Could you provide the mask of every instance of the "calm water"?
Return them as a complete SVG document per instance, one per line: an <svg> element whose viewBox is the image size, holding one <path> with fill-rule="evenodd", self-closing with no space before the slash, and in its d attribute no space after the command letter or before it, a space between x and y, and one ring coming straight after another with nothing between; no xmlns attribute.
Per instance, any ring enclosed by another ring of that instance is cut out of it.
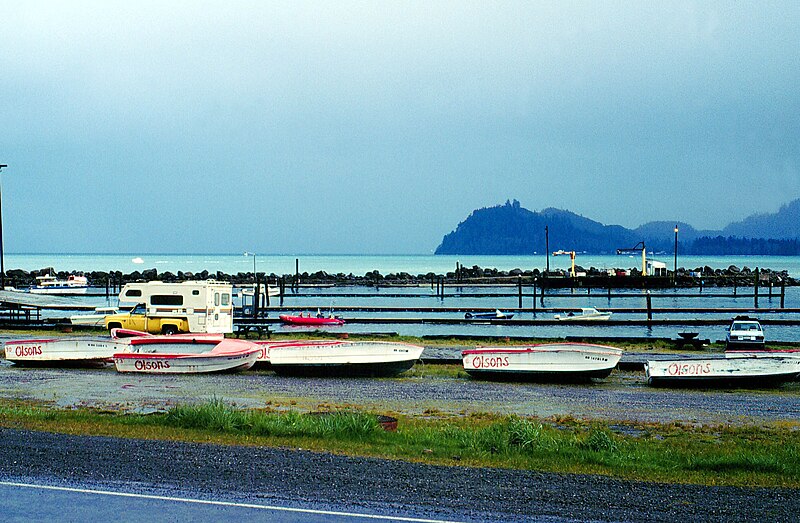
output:
<svg viewBox="0 0 800 523"><path fill-rule="evenodd" d="M544 268L544 256L448 256L264 255L257 255L255 259L257 271L282 275L294 273L296 259L301 273L321 271L359 275L378 269L381 274L405 272L415 275L431 272L439 274L454 270L457 262L465 266L493 267L500 270ZM160 272L218 270L227 273L252 272L254 258L240 254L220 255L196 254L135 254L119 255L97 254L5 254L5 267L33 270L49 267L59 270L118 270L125 272L155 268ZM505 296L479 297L470 295L483 290L464 288L458 297L452 295L457 289L449 288L447 297L441 299L427 286L395 289L358 288L356 292L370 294L366 297L348 297L343 295L354 292L352 288L303 289L303 293L317 296L287 296L283 305L300 310L326 309L348 306L445 307L514 309L519 305L515 287L497 291ZM405 324L371 325L348 324L331 330L345 332L396 332L406 335L441 334L560 337L569 336L599 336L676 337L677 332L687 330L699 332L701 339L722 340L726 332L722 326L669 326L648 328L644 326L579 326L569 325L535 326ZM753 308L752 289L738 289L739 297L712 297L716 293L732 293L733 289L707 289L653 291L653 308L715 307L720 308ZM547 295L544 306L548 308L568 308L592 306L602 309L647 307L645 295L632 290L625 292L634 296L608 299L601 291L563 290ZM717 257L685 256L678 259L679 267L694 268L706 266L725 269L731 265L785 270L794 278L800 278L800 257ZM626 269L641 266L641 257L577 255L576 263L585 267ZM790 314L776 310L780 303L777 293L773 298L760 297L759 306L751 315L761 318L795 317ZM800 341L800 326L767 326L768 339L786 341ZM786 288L785 307L800 308L800 287ZM86 297L81 302L95 306L117 305L116 298ZM550 268L569 268L569 257L550 257ZM655 317L678 320L696 316L686 313L671 313ZM424 313L425 317L464 317L458 313ZM672 256L654 256L672 269ZM642 315L617 313L614 317L644 319ZM526 296L522 307L533 307L532 298ZM537 318L550 318L553 314L539 312ZM679 294L693 293L697 297L681 298ZM388 293L405 295L399 298L387 297ZM533 313L526 313L520 317L533 318ZM280 330L292 331L290 327L276 327ZM404 313L405 316L419 316L419 313ZM729 319L730 314L721 314L720 318ZM133 262L134 258L141 258L141 263ZM48 314L66 315L61 311ZM359 313L374 317L375 313Z"/></svg>
<svg viewBox="0 0 800 523"><path fill-rule="evenodd" d="M269 255L256 253L255 259L257 271L281 275L295 273L295 264L298 259L300 273L322 271L360 276L376 269L382 274L405 272L413 275L454 271L457 262L466 267L479 266L501 270L545 268L546 262L545 256L446 256L420 255ZM58 271L105 271L118 270L126 273L154 268L160 272L199 272L205 270L229 273L252 272L254 257L240 254L24 254L6 253L4 260L6 269L36 270L51 267ZM678 267L693 269L701 267L726 268L730 266L787 270L792 277L800 279L800 257L755 256L678 256ZM576 256L576 264L586 268L641 268L641 256L580 255ZM570 269L569 256L550 257L550 269ZM648 255L648 259L663 261L671 271L675 260L671 254Z"/></svg>

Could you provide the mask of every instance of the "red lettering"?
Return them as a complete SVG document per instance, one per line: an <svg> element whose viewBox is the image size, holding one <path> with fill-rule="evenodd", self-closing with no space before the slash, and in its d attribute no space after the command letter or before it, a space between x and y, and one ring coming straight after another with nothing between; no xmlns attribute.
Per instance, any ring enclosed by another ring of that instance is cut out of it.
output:
<svg viewBox="0 0 800 523"><path fill-rule="evenodd" d="M480 355L473 357L472 366L477 369L484 368L493 368L506 367L509 365L507 356L503 357L498 356L496 357L487 357Z"/></svg>
<svg viewBox="0 0 800 523"><path fill-rule="evenodd" d="M135 369L139 371L151 371L169 369L171 365L166 361L155 361L139 360L135 360L134 365Z"/></svg>
<svg viewBox="0 0 800 523"><path fill-rule="evenodd" d="M23 345L15 347L14 352L17 357L29 356L42 355L42 350L40 345L36 346L26 346Z"/></svg>

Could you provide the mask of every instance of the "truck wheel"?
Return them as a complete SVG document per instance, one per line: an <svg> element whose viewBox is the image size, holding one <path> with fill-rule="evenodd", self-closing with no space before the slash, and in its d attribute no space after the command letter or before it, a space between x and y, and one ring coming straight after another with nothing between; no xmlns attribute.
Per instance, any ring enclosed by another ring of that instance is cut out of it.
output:
<svg viewBox="0 0 800 523"><path fill-rule="evenodd" d="M164 325L162 328L162 334L166 335L170 335L177 334L178 330L176 326L174 325Z"/></svg>
<svg viewBox="0 0 800 523"><path fill-rule="evenodd" d="M110 323L108 324L108 328L109 332L116 328L122 328L122 327L121 323L113 322L115 323Z"/></svg>

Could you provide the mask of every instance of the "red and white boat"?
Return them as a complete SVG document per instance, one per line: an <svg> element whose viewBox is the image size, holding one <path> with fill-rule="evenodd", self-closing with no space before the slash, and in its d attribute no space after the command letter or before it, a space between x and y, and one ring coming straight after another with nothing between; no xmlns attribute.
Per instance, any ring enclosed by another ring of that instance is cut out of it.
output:
<svg viewBox="0 0 800 523"><path fill-rule="evenodd" d="M424 347L404 343L372 341L342 341L338 340L296 341L256 342L262 348L261 363L269 363L272 370L279 374L288 375L321 376L393 376L410 369L420 357Z"/></svg>
<svg viewBox="0 0 800 523"><path fill-rule="evenodd" d="M155 335L133 337L129 338L129 349L112 355L117 372L131 372L165 374L234 372L246 370L252 367L258 357L260 350L254 343L243 340L231 339L217 339L207 336L175 335L168 336Z"/></svg>
<svg viewBox="0 0 800 523"><path fill-rule="evenodd" d="M800 359L796 352L786 353L767 351L745 351L737 352L729 351L722 356L712 357L650 360L645 363L645 373L649 384L654 386L729 387L745 386L750 387L772 387L788 381L796 380L800 375Z"/></svg>
<svg viewBox="0 0 800 523"><path fill-rule="evenodd" d="M623 351L617 348L601 345L577 343L553 343L523 346L495 347L482 347L462 351L462 360L465 371L472 376L478 378L508 380L533 380L537 379L558 380L567 380L601 378L607 377L616 366L621 358Z"/></svg>
<svg viewBox="0 0 800 523"><path fill-rule="evenodd" d="M285 314L279 315L280 320L285 323L291 325L315 326L328 325L342 325L346 322L343 319L330 315L326 317L320 313L316 315L305 315L301 313L297 315L293 315Z"/></svg>
<svg viewBox="0 0 800 523"><path fill-rule="evenodd" d="M104 365L111 362L115 353L128 349L128 340L111 339L107 337L66 337L62 338L30 339L8 341L4 343L5 359L16 364L32 366L95 366Z"/></svg>

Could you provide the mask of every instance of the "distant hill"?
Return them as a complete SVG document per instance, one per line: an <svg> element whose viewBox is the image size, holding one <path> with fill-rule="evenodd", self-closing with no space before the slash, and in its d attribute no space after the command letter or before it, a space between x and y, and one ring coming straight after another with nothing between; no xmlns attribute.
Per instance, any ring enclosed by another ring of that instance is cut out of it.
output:
<svg viewBox="0 0 800 523"><path fill-rule="evenodd" d="M777 213L771 214L759 214L751 216L739 222L732 223L725 227L721 233L722 236L732 236L746 238L791 239L797 239L800 235L800 198L781 207Z"/></svg>
<svg viewBox="0 0 800 523"><path fill-rule="evenodd" d="M446 234L434 254L483 254L514 255L531 254L545 251L545 227L549 228L550 250L571 250L602 254L615 253L617 248L630 248L644 240L648 250L671 252L674 247L674 226L679 228L680 251L685 254L771 254L794 255L800 254L800 228L800 199L784 206L775 214L756 215L728 226L722 231L697 230L685 222L650 222L632 230L618 225L605 225L569 211L550 208L535 212L521 207L516 199L502 205L475 210L451 232Z"/></svg>

